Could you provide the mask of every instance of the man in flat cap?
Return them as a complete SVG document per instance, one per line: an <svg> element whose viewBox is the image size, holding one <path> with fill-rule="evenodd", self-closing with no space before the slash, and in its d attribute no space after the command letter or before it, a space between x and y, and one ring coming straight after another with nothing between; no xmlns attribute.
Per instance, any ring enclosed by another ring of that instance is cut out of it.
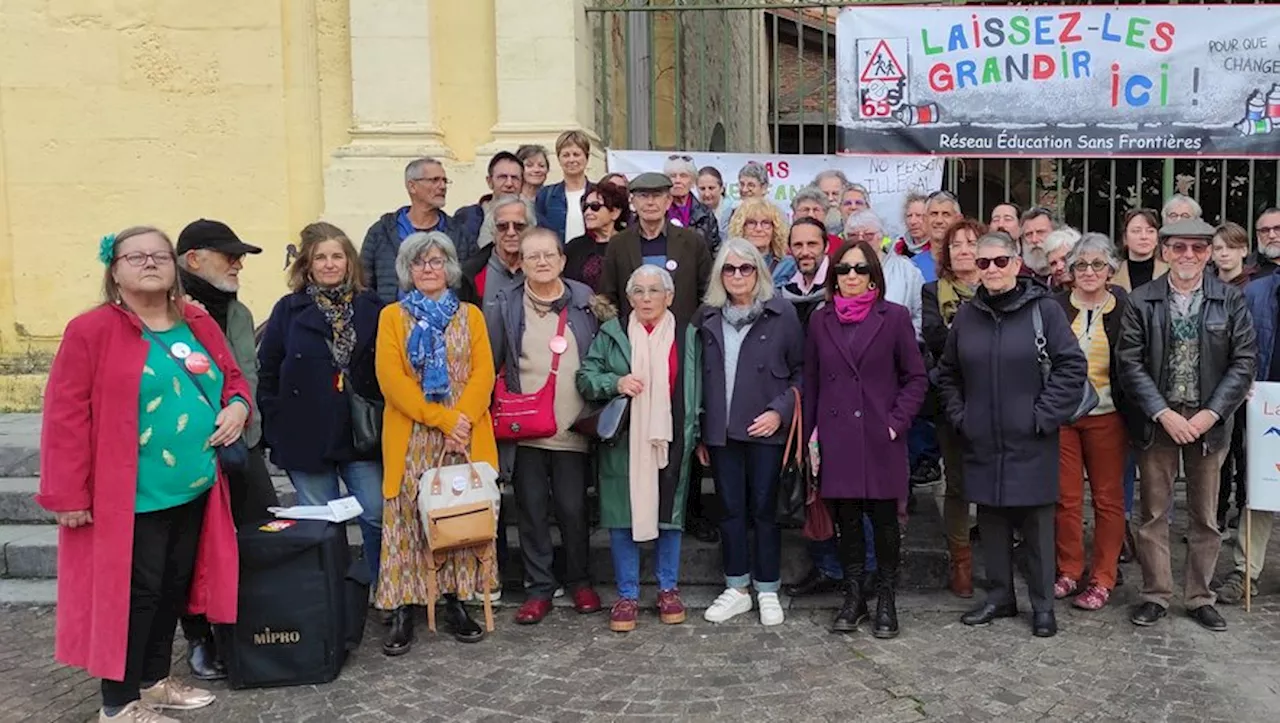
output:
<svg viewBox="0 0 1280 723"><path fill-rule="evenodd" d="M678 325L688 324L708 288L711 260L707 244L697 232L671 224L666 217L672 203L670 178L663 174L650 172L641 174L630 182L629 187L638 222L615 236L607 246L599 292L619 309L619 318L626 319L631 310L624 287L632 272L643 264L652 264L666 269L674 279L675 294L671 309Z"/></svg>
<svg viewBox="0 0 1280 723"><path fill-rule="evenodd" d="M1118 354L1121 383L1127 394L1130 434L1138 452L1141 483L1137 554L1144 578L1140 599L1130 618L1135 625L1150 626L1165 616L1173 593L1168 516L1180 462L1185 468L1189 524L1184 596L1187 614L1207 630L1225 632L1226 622L1213 606L1217 599L1209 587L1221 545L1216 516L1220 469L1230 443L1234 411L1243 403L1253 380L1257 353L1255 329L1241 291L1219 280L1216 274L1205 273L1215 229L1197 217L1166 224L1160 232L1164 257L1171 267L1169 273L1134 290L1124 312Z"/></svg>
<svg viewBox="0 0 1280 723"><path fill-rule="evenodd" d="M237 298L240 287L239 277L245 256L260 254L262 249L242 241L227 224L216 220L200 219L187 225L179 236L176 248L179 273L185 293L212 316L222 330L252 394L256 396L257 364L254 321L250 310ZM261 444L261 420L255 412L243 434L250 448L249 463L245 471L228 475L233 517L238 525L270 517L266 509L279 503L266 463ZM218 680L227 674L206 619L198 614L182 617L182 626L188 641L188 660L194 677L200 680Z"/></svg>

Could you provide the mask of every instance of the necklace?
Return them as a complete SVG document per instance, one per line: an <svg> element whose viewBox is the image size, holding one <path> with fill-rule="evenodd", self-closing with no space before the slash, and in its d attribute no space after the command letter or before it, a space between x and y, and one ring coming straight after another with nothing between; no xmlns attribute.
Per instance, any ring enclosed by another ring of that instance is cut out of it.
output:
<svg viewBox="0 0 1280 723"><path fill-rule="evenodd" d="M546 298L538 296L526 283L526 293L535 312L541 317L545 316L553 311L553 306L562 298L564 291L564 286L563 281L559 281L557 292L550 298Z"/></svg>

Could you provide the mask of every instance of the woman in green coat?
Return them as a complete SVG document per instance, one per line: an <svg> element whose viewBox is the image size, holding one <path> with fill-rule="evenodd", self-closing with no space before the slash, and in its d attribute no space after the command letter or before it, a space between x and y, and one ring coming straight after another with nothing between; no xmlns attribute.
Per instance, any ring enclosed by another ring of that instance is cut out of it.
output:
<svg viewBox="0 0 1280 723"><path fill-rule="evenodd" d="M639 543L655 539L659 588L658 607L663 624L683 623L686 613L677 588L683 518L690 480L691 455L697 443L701 398L700 349L693 327L678 325L669 309L674 297L674 282L668 271L649 263L638 268L627 281L626 292L633 310L625 320L614 318L604 322L577 374L577 387L587 401L605 402L621 394L630 398L630 415L627 432L614 442L601 444L598 449L601 526L610 529L612 555L619 598L611 610L610 629L619 632L631 631L636 626L639 592Z"/></svg>

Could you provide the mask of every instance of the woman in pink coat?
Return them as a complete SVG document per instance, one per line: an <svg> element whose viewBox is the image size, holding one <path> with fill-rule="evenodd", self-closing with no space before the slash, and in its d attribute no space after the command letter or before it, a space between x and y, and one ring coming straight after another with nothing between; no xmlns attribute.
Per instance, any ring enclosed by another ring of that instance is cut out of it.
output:
<svg viewBox="0 0 1280 723"><path fill-rule="evenodd" d="M103 239L98 255L104 264L104 304L71 320L52 366L44 406L39 504L56 513L59 530L56 659L102 678L102 720L153 723L172 722L159 709L192 710L214 702L212 693L182 684L169 676L175 623L184 609L219 623L235 622L237 593L237 550L227 487L216 456L216 449L238 441L250 414L250 393L216 322L200 308L184 303L171 240L156 228L134 227Z"/></svg>

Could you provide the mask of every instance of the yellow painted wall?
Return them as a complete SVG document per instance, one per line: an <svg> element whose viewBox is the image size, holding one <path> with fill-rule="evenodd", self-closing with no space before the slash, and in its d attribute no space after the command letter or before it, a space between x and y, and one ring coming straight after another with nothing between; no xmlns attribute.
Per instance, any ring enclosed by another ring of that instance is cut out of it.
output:
<svg viewBox="0 0 1280 723"><path fill-rule="evenodd" d="M228 221L246 240L267 250L246 264L243 297L261 319L281 292L285 245L323 210L323 168L332 151L346 142L351 110L347 0L4 0L0 17L0 351L9 356L52 348L68 319L96 302L103 267L95 259L98 237L135 223L155 223L175 236L186 222L202 216Z"/></svg>

